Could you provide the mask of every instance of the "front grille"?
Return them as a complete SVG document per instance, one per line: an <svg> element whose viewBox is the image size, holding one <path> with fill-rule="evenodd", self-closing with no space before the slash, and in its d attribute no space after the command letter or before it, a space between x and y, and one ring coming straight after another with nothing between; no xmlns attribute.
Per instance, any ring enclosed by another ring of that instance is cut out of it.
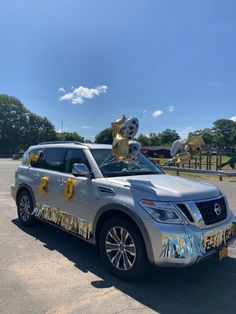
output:
<svg viewBox="0 0 236 314"><path fill-rule="evenodd" d="M197 206L201 214L206 225L214 224L223 220L226 219L227 215L227 211L225 201L223 197L222 197L218 199L205 202L200 202L196 203ZM217 211L218 209L218 213L216 213ZM219 210L220 208L220 212Z"/></svg>
<svg viewBox="0 0 236 314"><path fill-rule="evenodd" d="M188 219L190 222L194 222L194 220L186 205L184 204L177 204L180 209Z"/></svg>

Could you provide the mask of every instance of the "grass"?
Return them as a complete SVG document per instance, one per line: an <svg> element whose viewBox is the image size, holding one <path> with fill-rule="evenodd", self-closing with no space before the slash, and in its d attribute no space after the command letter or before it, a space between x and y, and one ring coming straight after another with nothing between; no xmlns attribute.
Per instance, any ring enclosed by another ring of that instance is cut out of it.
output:
<svg viewBox="0 0 236 314"><path fill-rule="evenodd" d="M211 180L215 181L219 181L219 177L215 175L198 174L192 173L182 173L181 171L180 176L184 177L188 177L198 179ZM226 182L236 182L236 175L235 173L235 177L223 177L223 181ZM167 174L173 175L177 175L176 172L177 171L169 170L165 170L163 171Z"/></svg>
<svg viewBox="0 0 236 314"><path fill-rule="evenodd" d="M155 162L159 161L160 165L164 165L171 159L167 158L150 158L151 161ZM211 166L212 170L216 168L216 156L212 156L211 161ZM205 168L206 166L206 157L204 154L202 157L202 168ZM223 155L222 156L222 163L223 163L227 162L230 158L229 156ZM191 161L191 165L194 169L194 160ZM188 168L188 164L189 163L185 164L185 167ZM199 162L199 159L198 160Z"/></svg>
<svg viewBox="0 0 236 314"><path fill-rule="evenodd" d="M189 177L197 179L201 179L217 181L220 179L217 175L199 174L188 172L189 173L180 172L180 176L187 177ZM155 162L159 161L159 162L161 166L166 164L167 163L169 159L167 158L150 158L151 161ZM211 170L216 170L216 156L212 156L211 159ZM235 177L223 177L223 181L228 182L236 182L236 174L235 172ZM202 155L202 169L206 169L206 155ZM222 156L222 163L223 163L227 162L230 158L229 156L223 155ZM170 170L165 170L165 173L176 175L176 171ZM194 168L194 161L191 161L191 167ZM184 165L186 169L187 168L189 167L188 163ZM223 170L232 168L226 166Z"/></svg>

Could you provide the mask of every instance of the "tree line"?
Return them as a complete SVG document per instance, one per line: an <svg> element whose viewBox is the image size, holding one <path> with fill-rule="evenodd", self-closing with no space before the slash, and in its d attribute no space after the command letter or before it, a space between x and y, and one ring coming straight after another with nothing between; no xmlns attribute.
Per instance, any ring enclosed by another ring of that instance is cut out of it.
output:
<svg viewBox="0 0 236 314"><path fill-rule="evenodd" d="M199 129L191 133L197 134L201 134L206 145L205 146L206 149L213 149L217 151L228 151L235 152L236 148L236 122L229 119L219 119L214 122L212 128ZM152 133L147 136L140 134L137 139L142 145L147 146L156 146L163 145L170 146L175 140L179 139L179 134L174 130L168 129L159 133Z"/></svg>
<svg viewBox="0 0 236 314"><path fill-rule="evenodd" d="M135 140L139 141L142 145L143 146L155 146L166 145L166 146L170 145L176 140L180 138L179 134L174 130L168 129L167 129L162 132L158 133L152 133L147 136L142 134L139 135ZM95 142L98 143L111 144L113 140L112 137L112 132L111 128L106 128L98 134L95 138Z"/></svg>
<svg viewBox="0 0 236 314"><path fill-rule="evenodd" d="M25 150L30 146L45 141L68 140L79 141L83 142L85 139L75 132L67 132L57 133L54 126L46 117L42 117L31 112L16 98L1 93L0 98L0 155L18 153Z"/></svg>
<svg viewBox="0 0 236 314"><path fill-rule="evenodd" d="M219 119L214 122L212 128L208 128L197 130L191 133L203 135L202 136L205 143L205 149L209 150L210 149L218 151L226 151L235 152L236 148L236 122L229 119ZM151 133L148 135L141 134L135 139L138 141L144 146L171 146L174 141L180 139L180 137L176 130L167 129L162 132L156 133ZM95 138L95 142L99 143L110 144L112 143L112 135L111 128L107 128L100 132Z"/></svg>
<svg viewBox="0 0 236 314"><path fill-rule="evenodd" d="M66 141L92 142L90 140L86 140L76 132L56 132L55 127L46 117L42 117L31 112L17 98L2 94L0 96L0 154L13 154L27 149L30 145L34 145L46 141L55 141L59 140ZM192 133L202 134L204 140L208 148L212 148L218 150L231 151L235 151L236 145L236 122L226 119L219 119L213 123L213 127L195 131ZM180 138L179 134L175 130L167 129L158 133L151 133L148 135L141 134L137 136L136 140L140 142L143 146L169 146L176 140ZM106 128L97 134L95 138L95 143L112 144L112 133L111 128Z"/></svg>

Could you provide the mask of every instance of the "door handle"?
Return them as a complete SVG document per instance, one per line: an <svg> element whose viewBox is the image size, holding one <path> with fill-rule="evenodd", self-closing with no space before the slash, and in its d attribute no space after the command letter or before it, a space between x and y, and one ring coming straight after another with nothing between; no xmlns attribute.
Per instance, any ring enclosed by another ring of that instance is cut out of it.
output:
<svg viewBox="0 0 236 314"><path fill-rule="evenodd" d="M35 180L39 178L40 177L39 173L34 173L33 176Z"/></svg>
<svg viewBox="0 0 236 314"><path fill-rule="evenodd" d="M57 182L61 185L65 184L66 180L62 178L58 179L57 178Z"/></svg>

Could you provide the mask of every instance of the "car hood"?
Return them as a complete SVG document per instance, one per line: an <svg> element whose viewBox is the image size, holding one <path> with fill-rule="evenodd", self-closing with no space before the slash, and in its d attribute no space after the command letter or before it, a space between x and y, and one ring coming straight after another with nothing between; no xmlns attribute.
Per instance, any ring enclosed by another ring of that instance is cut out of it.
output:
<svg viewBox="0 0 236 314"><path fill-rule="evenodd" d="M217 197L222 194L219 189L213 185L206 182L181 178L180 177L162 174L156 175L143 175L131 176L117 177L107 178L107 181L112 184L120 185L124 187L128 187L131 189L140 190L140 199L145 198L145 194L155 194L155 197L162 201L188 201L208 199Z"/></svg>

